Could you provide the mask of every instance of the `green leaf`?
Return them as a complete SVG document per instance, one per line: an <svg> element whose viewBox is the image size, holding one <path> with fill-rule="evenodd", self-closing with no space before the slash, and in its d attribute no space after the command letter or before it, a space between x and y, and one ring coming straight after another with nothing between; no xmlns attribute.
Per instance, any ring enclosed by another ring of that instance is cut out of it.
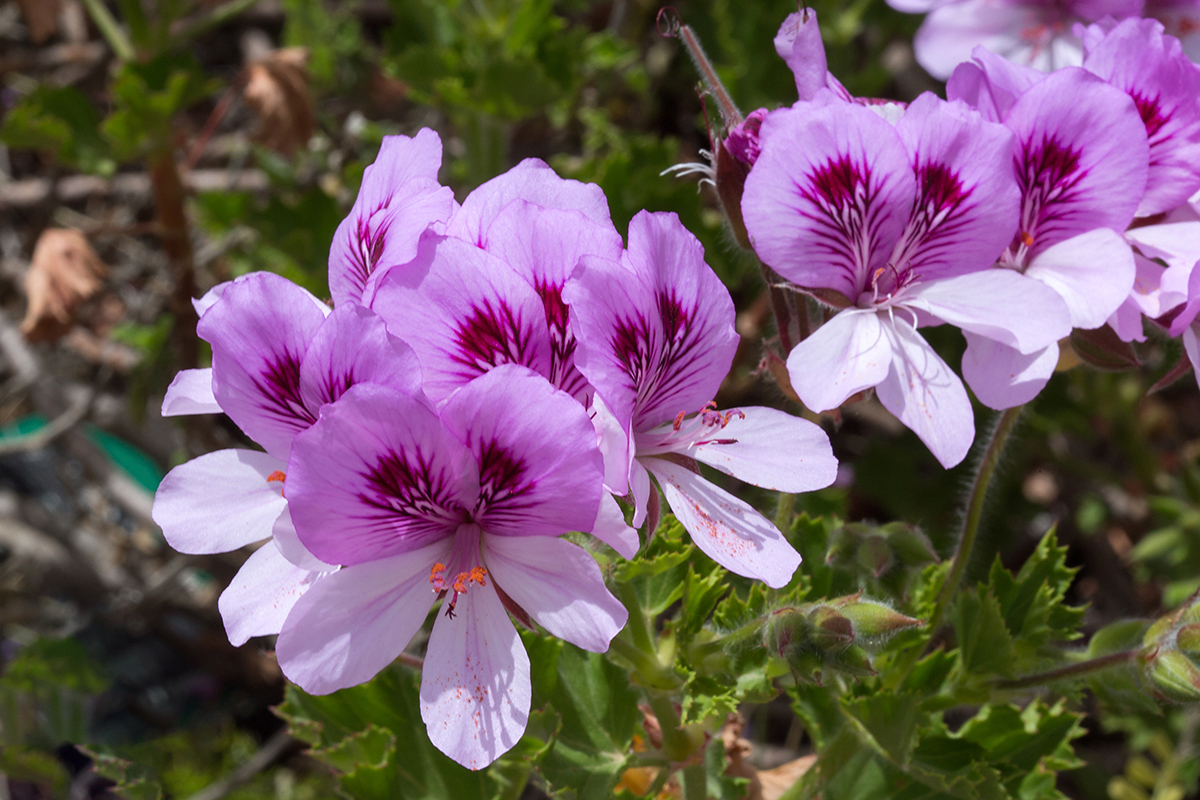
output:
<svg viewBox="0 0 1200 800"><path fill-rule="evenodd" d="M681 724L686 725L700 722L712 718L722 719L737 711L740 698L737 684L688 670L688 678L683 688L683 699L681 705Z"/></svg>
<svg viewBox="0 0 1200 800"><path fill-rule="evenodd" d="M558 677L549 703L561 719L561 726L553 744L536 766L554 791L570 789L579 798L609 798L626 766L631 749L635 725L639 717L637 692L629 682L627 673L598 654L586 652L566 643L558 656Z"/></svg>
<svg viewBox="0 0 1200 800"><path fill-rule="evenodd" d="M716 607L713 614L714 625L721 630L733 630L763 616L768 609L768 590L764 583L756 581L751 584L744 600L737 591L730 592Z"/></svg>
<svg viewBox="0 0 1200 800"><path fill-rule="evenodd" d="M114 781L116 785L111 789L121 797L130 800L159 800L162 796L161 785L149 773L146 767L135 762L114 756L84 750L94 761L93 768L96 774Z"/></svg>
<svg viewBox="0 0 1200 800"><path fill-rule="evenodd" d="M996 559L989 574L989 584L999 603L1006 627L1012 635L1017 654L1027 658L1035 654L1038 648L1049 642L1074 640L1080 636L1078 628L1086 609L1064 605L1066 594L1078 569L1065 566L1067 548L1058 546L1052 529L1043 537L1038 546L1014 578Z"/></svg>
<svg viewBox="0 0 1200 800"><path fill-rule="evenodd" d="M897 764L903 764L907 761L913 745L915 730L925 715L920 710L920 697L914 694L875 693L865 697L842 701L843 708L847 715L875 744L882 753Z"/></svg>
<svg viewBox="0 0 1200 800"><path fill-rule="evenodd" d="M974 591L965 591L960 594L954 613L954 625L958 641L960 660L963 671L968 675L983 675L998 674L1004 676L1012 676L1016 656L1012 638L1006 626L998 599L985 587L980 586Z"/></svg>
<svg viewBox="0 0 1200 800"><path fill-rule="evenodd" d="M695 548L686 541L683 526L670 515L664 517L655 536L632 561L621 563L614 571L614 582L632 585L641 605L650 616L659 615L683 596L684 586L689 569L688 561L696 552Z"/></svg>
<svg viewBox="0 0 1200 800"><path fill-rule="evenodd" d="M116 164L111 155L109 146L99 133L100 119L99 113L85 95L75 87L54 87L43 85L23 98L4 117L0 132L0 140L12 148L50 152L65 165L108 176L115 172Z"/></svg>
<svg viewBox="0 0 1200 800"><path fill-rule="evenodd" d="M674 630L681 646L686 645L701 629L720 600L728 591L728 573L720 567L711 568L707 575L699 575L694 565L690 565L684 583L680 612L673 625Z"/></svg>
<svg viewBox="0 0 1200 800"><path fill-rule="evenodd" d="M726 774L729 763L723 738L719 735L712 738L704 749L704 762L706 782L706 797L721 800L742 800L746 795L750 782L748 778Z"/></svg>

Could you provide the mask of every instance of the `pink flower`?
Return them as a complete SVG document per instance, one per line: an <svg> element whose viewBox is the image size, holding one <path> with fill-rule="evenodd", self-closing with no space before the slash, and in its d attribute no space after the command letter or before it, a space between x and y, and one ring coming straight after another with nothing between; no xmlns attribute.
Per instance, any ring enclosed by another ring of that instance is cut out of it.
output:
<svg viewBox="0 0 1200 800"><path fill-rule="evenodd" d="M733 327L734 309L728 292L705 262L702 247L673 214L640 212L630 224L629 245L619 261L585 256L563 292L577 340L576 365L598 392L594 409L606 432L602 446L610 452L606 464L620 468L605 480L614 491L630 490L635 501L635 526L645 518L655 476L672 510L700 549L726 568L779 588L789 581L801 558L774 526L751 506L700 477L696 460L755 485L786 492L810 491L831 484L837 467L825 433L815 425L769 408L711 409L709 404L730 366L739 339Z"/></svg>
<svg viewBox="0 0 1200 800"><path fill-rule="evenodd" d="M473 769L483 768L513 746L524 732L530 705L529 660L505 608L529 617L555 635L591 651L603 651L627 619L624 607L606 590L598 565L584 549L555 537L591 526L600 506L602 466L593 428L580 404L523 367L504 364L452 392L435 412L417 393L359 384L323 411L316 425L296 437L288 482L289 501L301 542L319 558L345 566L316 584L296 602L280 633L276 649L284 674L310 692L325 693L366 681L400 654L439 597L444 601L433 627L422 672L421 712L433 744L452 758Z"/></svg>

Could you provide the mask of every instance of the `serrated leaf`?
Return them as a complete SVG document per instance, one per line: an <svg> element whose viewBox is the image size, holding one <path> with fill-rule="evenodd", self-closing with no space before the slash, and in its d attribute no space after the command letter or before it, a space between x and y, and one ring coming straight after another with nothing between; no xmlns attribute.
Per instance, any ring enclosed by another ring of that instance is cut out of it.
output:
<svg viewBox="0 0 1200 800"><path fill-rule="evenodd" d="M914 694L876 693L868 696L842 702L843 709L851 720L858 725L861 731L870 737L882 753L895 763L902 765L907 761L912 748L917 727L926 714L920 710L920 698Z"/></svg>
<svg viewBox="0 0 1200 800"><path fill-rule="evenodd" d="M96 774L114 781L113 791L128 800L159 800L162 796L161 785L151 777L145 767L134 762L115 756L84 750L94 760L93 769Z"/></svg>
<svg viewBox="0 0 1200 800"><path fill-rule="evenodd" d="M1084 614L1084 608L1067 606L1063 601L1078 569L1065 566L1067 547L1058 547L1053 530L1044 536L1016 577L1005 570L997 558L989 574L989 584L999 603L1007 627L1012 636L1019 655L1030 656L1041 646L1052 641L1068 641L1079 637L1078 626Z"/></svg>
<svg viewBox="0 0 1200 800"><path fill-rule="evenodd" d="M936 695L941 689L958 659L954 653L939 649L917 662L909 672L899 690L919 693L928 696Z"/></svg>
<svg viewBox="0 0 1200 800"><path fill-rule="evenodd" d="M699 632L719 601L728 591L728 575L724 569L716 567L707 574L702 575L697 572L694 565L689 566L683 589L680 612L672 627L681 646L685 645Z"/></svg>
<svg viewBox="0 0 1200 800"><path fill-rule="evenodd" d="M681 706L681 724L686 725L703 721L712 718L723 718L737 711L739 699L736 685L708 676L690 672L688 679L683 688L683 698Z"/></svg>
<svg viewBox="0 0 1200 800"><path fill-rule="evenodd" d="M954 625L958 641L959 656L963 671L969 675L984 675L997 674L1011 677L1016 656L1011 634L1006 626L998 599L985 587L980 586L974 591L965 591L960 594L954 612Z"/></svg>
<svg viewBox="0 0 1200 800"><path fill-rule="evenodd" d="M764 583L756 581L751 584L744 600L735 590L718 603L713 613L713 624L720 630L732 630L742 626L765 614L768 606L768 590Z"/></svg>

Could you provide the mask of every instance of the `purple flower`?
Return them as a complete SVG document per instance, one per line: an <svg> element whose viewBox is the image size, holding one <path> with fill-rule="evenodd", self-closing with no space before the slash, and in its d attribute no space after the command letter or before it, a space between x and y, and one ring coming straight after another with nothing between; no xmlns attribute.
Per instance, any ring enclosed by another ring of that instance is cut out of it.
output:
<svg viewBox="0 0 1200 800"><path fill-rule="evenodd" d="M428 643L420 694L422 715L434 745L464 766L481 769L513 746L524 732L530 705L529 660L505 608L532 618L551 633L591 651L603 651L626 620L626 610L606 589L598 566L586 551L556 536L592 525L601 501L601 460L592 426L581 406L542 378L517 365L502 365L459 388L435 411L417 394L374 385L357 385L324 411L316 425L296 437L287 492L301 542L319 558L345 566L316 584L297 601L280 634L276 649L284 674L310 692L325 693L366 681L398 656L439 597L443 602Z"/></svg>
<svg viewBox="0 0 1200 800"><path fill-rule="evenodd" d="M1080 68L1068 68L1044 77L978 49L972 62L960 65L947 85L948 95L975 105L987 117L1003 121L1018 139L1013 167L1021 192L1020 226L999 263L1054 288L1069 308L1072 328L1093 329L1104 325L1131 294L1137 270L1131 248L1123 237L1143 199L1149 166L1149 151L1145 126L1130 95ZM994 408L1004 408L1030 401L1047 382L1058 361L1057 345L1026 354L968 332L962 372L982 402Z"/></svg>
<svg viewBox="0 0 1200 800"><path fill-rule="evenodd" d="M629 487L635 500L635 526L644 519L651 494L650 474L656 478L673 512L701 550L727 569L779 588L789 581L801 558L771 523L749 505L700 477L696 460L748 482L774 490L792 492L809 491L829 485L837 474L827 436L815 425L769 408L712 409L709 404L731 364L738 342L731 296L704 260L702 247L673 214L640 212L630 224L629 245L620 261L586 256L564 290L577 340L576 365L598 392L594 407L608 433L601 445L611 453L606 463L624 467L605 481L617 492Z"/></svg>
<svg viewBox="0 0 1200 800"><path fill-rule="evenodd" d="M240 645L252 636L277 633L296 598L335 566L314 557L301 545L292 526L284 491L292 439L316 420L322 406L337 399L350 385L367 380L418 393L418 364L412 350L385 331L383 322L366 308L351 304L332 312L304 289L270 273L257 273L223 285L202 299L199 332L213 347L213 368L182 371L171 385L164 403L164 415L224 412L267 453L236 448L207 454L174 468L161 483L152 513L173 548L186 553L225 553L269 538L247 561L218 601L230 641Z"/></svg>
<svg viewBox="0 0 1200 800"><path fill-rule="evenodd" d="M827 98L771 113L762 128L763 150L746 183L743 211L756 251L766 264L797 285L843 309L788 355L790 382L806 406L821 411L835 408L855 393L874 386L881 402L921 438L944 466L953 466L964 458L974 437L973 413L961 381L916 331L922 325L951 323L971 334L1027 353L1038 352L1068 332L1067 312L1057 294L1013 272L989 270L1017 228L1020 192L1010 171L1015 149L1012 133L960 104L947 103L925 93L892 125L873 109Z"/></svg>
<svg viewBox="0 0 1200 800"><path fill-rule="evenodd" d="M399 136L385 137L376 161L366 169L358 197L351 211L336 231L330 253L329 286L335 303L360 302L373 276L381 268L407 262L414 257L420 236L429 226L447 221L455 204L452 190L437 183L437 175L442 159L441 140L433 130L423 128L415 137Z"/></svg>

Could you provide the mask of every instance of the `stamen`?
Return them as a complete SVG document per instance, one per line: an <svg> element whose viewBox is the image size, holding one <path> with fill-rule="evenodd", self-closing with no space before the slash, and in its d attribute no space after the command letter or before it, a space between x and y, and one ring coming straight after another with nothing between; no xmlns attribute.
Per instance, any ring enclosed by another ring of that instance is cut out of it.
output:
<svg viewBox="0 0 1200 800"><path fill-rule="evenodd" d="M1032 235L1028 232L1021 232L1021 240L1023 244L1027 247L1031 247L1034 243L1034 239Z"/></svg>
<svg viewBox="0 0 1200 800"><path fill-rule="evenodd" d="M673 425L673 431L678 432L687 413L686 411L682 411L677 414L674 420Z"/></svg>
<svg viewBox="0 0 1200 800"><path fill-rule="evenodd" d="M275 470L266 478L267 482L275 482L284 483L286 475L283 471Z"/></svg>
<svg viewBox="0 0 1200 800"><path fill-rule="evenodd" d="M429 581L434 586L434 591L441 592L445 591L446 587L444 576L446 566L440 562L434 564L431 570Z"/></svg>

